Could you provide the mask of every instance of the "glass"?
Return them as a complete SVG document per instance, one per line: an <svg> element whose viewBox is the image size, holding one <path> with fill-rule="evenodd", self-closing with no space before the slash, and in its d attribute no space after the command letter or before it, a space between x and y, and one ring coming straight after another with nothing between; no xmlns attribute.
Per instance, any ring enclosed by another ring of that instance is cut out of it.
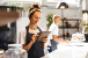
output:
<svg viewBox="0 0 88 58"><path fill-rule="evenodd" d="M0 58L4 58L4 50L0 50Z"/></svg>
<svg viewBox="0 0 88 58"><path fill-rule="evenodd" d="M9 48L5 53L5 58L27 58L27 52L23 49L22 48L20 44L11 44L10 43Z"/></svg>

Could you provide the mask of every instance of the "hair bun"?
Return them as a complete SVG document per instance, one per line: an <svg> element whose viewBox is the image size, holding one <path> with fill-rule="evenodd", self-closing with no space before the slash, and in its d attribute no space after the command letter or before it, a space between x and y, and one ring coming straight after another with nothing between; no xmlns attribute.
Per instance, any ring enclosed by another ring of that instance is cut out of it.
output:
<svg viewBox="0 0 88 58"><path fill-rule="evenodd" d="M38 4L34 4L33 7L33 8L37 8L40 9L39 5Z"/></svg>

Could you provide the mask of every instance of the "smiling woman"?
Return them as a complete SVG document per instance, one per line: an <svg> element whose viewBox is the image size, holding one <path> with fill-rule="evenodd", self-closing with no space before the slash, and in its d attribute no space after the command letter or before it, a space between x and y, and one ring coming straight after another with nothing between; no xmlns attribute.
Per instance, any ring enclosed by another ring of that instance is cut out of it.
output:
<svg viewBox="0 0 88 58"><path fill-rule="evenodd" d="M25 42L23 46L24 49L27 50L28 54L28 58L42 58L40 57L44 56L44 45L46 41L47 37L46 38L47 34L46 36L44 35L41 41L40 39L39 35L40 37L39 33L43 32L42 31L38 26L38 22L39 22L41 16L41 12L39 6L38 5L34 5L31 9L30 7L29 13L29 17L28 15L30 22L29 24L26 28L26 35Z"/></svg>

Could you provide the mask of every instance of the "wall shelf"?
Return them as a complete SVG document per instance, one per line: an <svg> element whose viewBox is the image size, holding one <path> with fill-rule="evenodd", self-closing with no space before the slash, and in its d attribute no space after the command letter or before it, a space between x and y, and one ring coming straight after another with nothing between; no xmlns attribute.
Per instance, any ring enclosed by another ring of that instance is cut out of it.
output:
<svg viewBox="0 0 88 58"><path fill-rule="evenodd" d="M66 40L66 38L70 38L72 34L80 31L80 19L68 19L64 18L63 21L63 25L59 27L61 34L61 36L65 38ZM61 31L62 31L62 32L61 33Z"/></svg>

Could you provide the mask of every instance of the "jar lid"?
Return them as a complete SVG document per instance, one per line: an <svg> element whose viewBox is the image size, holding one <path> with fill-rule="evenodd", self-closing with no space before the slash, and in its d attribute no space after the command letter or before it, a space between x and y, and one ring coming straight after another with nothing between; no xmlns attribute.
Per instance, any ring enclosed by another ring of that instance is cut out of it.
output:
<svg viewBox="0 0 88 58"><path fill-rule="evenodd" d="M4 50L0 50L0 54L5 52L4 51Z"/></svg>
<svg viewBox="0 0 88 58"><path fill-rule="evenodd" d="M20 44L9 44L8 47L13 48L21 48L23 46Z"/></svg>

